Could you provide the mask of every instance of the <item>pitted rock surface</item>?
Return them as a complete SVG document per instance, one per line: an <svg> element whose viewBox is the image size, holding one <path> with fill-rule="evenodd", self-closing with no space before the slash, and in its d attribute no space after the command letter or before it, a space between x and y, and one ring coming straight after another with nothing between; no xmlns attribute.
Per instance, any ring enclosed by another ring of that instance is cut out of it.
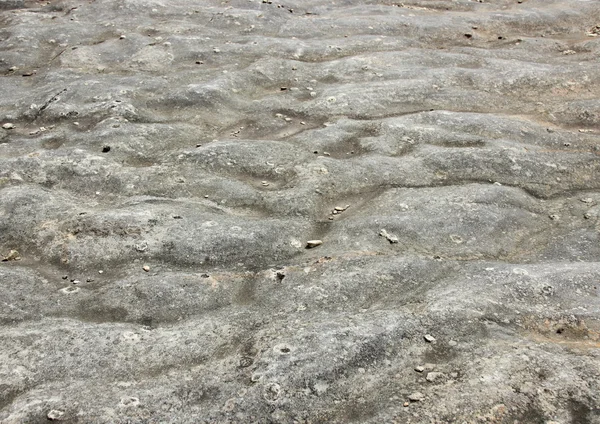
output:
<svg viewBox="0 0 600 424"><path fill-rule="evenodd" d="M0 0L0 255L0 423L64 422L69 423L600 423L600 2L593 0L412 0L403 1L123 0L48 1Z"/></svg>

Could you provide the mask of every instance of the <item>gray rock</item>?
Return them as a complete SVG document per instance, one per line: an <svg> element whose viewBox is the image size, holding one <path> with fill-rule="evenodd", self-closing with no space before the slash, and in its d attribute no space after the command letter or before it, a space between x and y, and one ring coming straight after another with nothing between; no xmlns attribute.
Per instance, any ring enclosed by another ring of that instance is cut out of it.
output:
<svg viewBox="0 0 600 424"><path fill-rule="evenodd" d="M306 247L309 248L313 248L319 246L323 244L323 241L321 240L310 240L306 242Z"/></svg>
<svg viewBox="0 0 600 424"><path fill-rule="evenodd" d="M435 382L441 380L444 376L444 374L440 372L428 372L426 376L426 380L430 382Z"/></svg>
<svg viewBox="0 0 600 424"><path fill-rule="evenodd" d="M414 392L408 396L408 399L413 402L419 402L424 400L425 399L425 395L419 392Z"/></svg>
<svg viewBox="0 0 600 424"><path fill-rule="evenodd" d="M15 126L0 130L0 258L13 258L0 263L0 423L47 422L49 411L60 411L64 422L290 423L475 422L597 422L600 237L598 230L600 179L600 38L595 36L600 8L598 1L318 1L204 1L128 2L0 0L0 123ZM427 402L403 408L404 396L418 390ZM323 242L309 250L306 240ZM422 377L443 374L432 383Z"/></svg>
<svg viewBox="0 0 600 424"><path fill-rule="evenodd" d="M47 413L47 419L51 421L56 421L61 420L64 415L64 412L59 410L52 410Z"/></svg>
<svg viewBox="0 0 600 424"><path fill-rule="evenodd" d="M379 235L385 238L391 243L393 244L398 243L399 240L397 236L390 234L384 229L381 229L379 233Z"/></svg>

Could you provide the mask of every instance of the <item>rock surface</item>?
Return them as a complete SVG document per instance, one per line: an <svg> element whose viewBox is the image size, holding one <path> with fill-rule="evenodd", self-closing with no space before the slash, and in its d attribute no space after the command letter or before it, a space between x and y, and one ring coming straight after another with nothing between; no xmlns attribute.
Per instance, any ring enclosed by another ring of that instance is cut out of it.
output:
<svg viewBox="0 0 600 424"><path fill-rule="evenodd" d="M185 0L61 1L0 0L0 123L9 125L0 130L0 255L10 259L0 263L0 423L33 423L54 420L67 423L442 423L600 423L600 36L600 2L591 0L471 0L339 1ZM306 250L306 240L322 240L320 246Z"/></svg>

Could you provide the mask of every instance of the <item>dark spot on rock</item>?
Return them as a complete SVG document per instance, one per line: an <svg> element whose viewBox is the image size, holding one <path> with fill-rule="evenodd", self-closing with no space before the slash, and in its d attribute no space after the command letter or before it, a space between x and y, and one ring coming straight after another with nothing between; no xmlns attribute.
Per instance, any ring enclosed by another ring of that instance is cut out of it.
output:
<svg viewBox="0 0 600 424"><path fill-rule="evenodd" d="M145 315L140 318L139 323L143 326L148 328L152 328L153 324L153 318L149 316Z"/></svg>

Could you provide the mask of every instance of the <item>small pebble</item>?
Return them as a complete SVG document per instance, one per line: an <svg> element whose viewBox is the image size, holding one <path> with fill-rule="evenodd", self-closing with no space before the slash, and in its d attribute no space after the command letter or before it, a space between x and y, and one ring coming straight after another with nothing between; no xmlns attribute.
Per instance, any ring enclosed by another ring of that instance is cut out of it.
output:
<svg viewBox="0 0 600 424"><path fill-rule="evenodd" d="M61 418L64 414L64 412L57 410L51 410L47 415L47 419L52 421L56 420L60 420Z"/></svg>
<svg viewBox="0 0 600 424"><path fill-rule="evenodd" d="M323 242L322 240L308 240L306 246L308 248L313 248L318 246L324 243Z"/></svg>
<svg viewBox="0 0 600 424"><path fill-rule="evenodd" d="M593 199L591 198L584 198L580 199L582 201L580 202L587 203L592 203L593 201Z"/></svg>
<svg viewBox="0 0 600 424"><path fill-rule="evenodd" d="M19 252L15 250L10 250L7 256L2 259L3 262L12 261L17 261L21 259Z"/></svg>
<svg viewBox="0 0 600 424"><path fill-rule="evenodd" d="M2 125L2 128L6 130L13 129L15 128L15 125L12 123L6 123Z"/></svg>
<svg viewBox="0 0 600 424"><path fill-rule="evenodd" d="M431 372L427 374L426 379L426 380L430 382L434 382L439 379L443 376L443 374L439 372Z"/></svg>
<svg viewBox="0 0 600 424"><path fill-rule="evenodd" d="M150 268L148 265L144 265L142 268L145 272L149 272Z"/></svg>
<svg viewBox="0 0 600 424"><path fill-rule="evenodd" d="M398 243L399 241L398 237L392 234L389 234L385 229L381 229L379 235L385 238L392 244Z"/></svg>
<svg viewBox="0 0 600 424"><path fill-rule="evenodd" d="M417 372L421 373L426 369L422 366L417 366L413 369Z"/></svg>
<svg viewBox="0 0 600 424"><path fill-rule="evenodd" d="M425 399L425 395L419 392L417 392L410 394L408 397L409 400L413 402L419 402L424 400Z"/></svg>
<svg viewBox="0 0 600 424"><path fill-rule="evenodd" d="M424 336L424 340L429 343L433 343L437 341L436 340L432 335L427 334L425 335Z"/></svg>

